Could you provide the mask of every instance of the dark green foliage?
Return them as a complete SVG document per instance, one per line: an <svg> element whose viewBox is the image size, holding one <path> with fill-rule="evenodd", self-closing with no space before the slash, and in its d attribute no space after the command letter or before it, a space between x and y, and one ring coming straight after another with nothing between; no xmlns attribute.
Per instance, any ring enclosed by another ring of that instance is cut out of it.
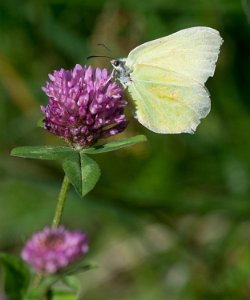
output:
<svg viewBox="0 0 250 300"><path fill-rule="evenodd" d="M6 295L9 300L23 300L26 293L29 286L30 280L30 273L28 268L26 264L19 258L15 256L9 255L4 253L0 253L0 264L4 271L4 278L3 283L4 291Z"/></svg>

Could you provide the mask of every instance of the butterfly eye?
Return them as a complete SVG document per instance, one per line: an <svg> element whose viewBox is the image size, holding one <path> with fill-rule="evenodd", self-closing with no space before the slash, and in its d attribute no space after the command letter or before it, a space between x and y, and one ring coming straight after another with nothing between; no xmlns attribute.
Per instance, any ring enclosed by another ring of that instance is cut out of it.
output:
<svg viewBox="0 0 250 300"><path fill-rule="evenodd" d="M120 62L117 60L115 60L113 64L116 68L117 67L120 65Z"/></svg>

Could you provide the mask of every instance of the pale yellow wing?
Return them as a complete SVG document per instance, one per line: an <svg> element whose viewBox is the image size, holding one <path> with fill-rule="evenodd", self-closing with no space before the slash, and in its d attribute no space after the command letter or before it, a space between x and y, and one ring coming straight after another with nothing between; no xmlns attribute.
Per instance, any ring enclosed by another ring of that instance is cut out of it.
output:
<svg viewBox="0 0 250 300"><path fill-rule="evenodd" d="M189 78L174 72L163 69L158 67L139 64L134 65L134 71L130 74L132 82L129 86L128 90L135 104L136 111L135 116L142 125L155 132L160 133L192 133L200 123L200 119L205 117L210 112L210 102L209 95L205 87L199 83Z"/></svg>
<svg viewBox="0 0 250 300"><path fill-rule="evenodd" d="M209 77L213 76L216 62L218 57L220 47L223 41L217 30L207 27L194 27L182 30L168 36L148 42L137 47L130 52L126 61L126 65L133 71L134 65L139 64L148 64L152 66L158 66L175 72L197 81L203 85Z"/></svg>

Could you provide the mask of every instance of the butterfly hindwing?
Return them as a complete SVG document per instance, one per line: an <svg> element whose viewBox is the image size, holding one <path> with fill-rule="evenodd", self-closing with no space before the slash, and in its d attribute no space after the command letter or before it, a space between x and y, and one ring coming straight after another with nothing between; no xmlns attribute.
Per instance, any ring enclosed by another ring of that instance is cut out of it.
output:
<svg viewBox="0 0 250 300"><path fill-rule="evenodd" d="M205 87L199 83L189 78L169 70L150 65L136 64L133 72L130 74L132 82L128 88L130 95L135 102L136 116L139 122L152 131L159 133L178 133L185 132L192 133L200 122L200 119L205 117L210 112L210 102L209 95Z"/></svg>

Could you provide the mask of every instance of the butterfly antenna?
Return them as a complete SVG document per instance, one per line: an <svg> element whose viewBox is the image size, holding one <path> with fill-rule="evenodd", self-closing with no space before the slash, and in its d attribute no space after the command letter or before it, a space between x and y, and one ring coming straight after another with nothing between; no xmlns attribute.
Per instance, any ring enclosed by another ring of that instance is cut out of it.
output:
<svg viewBox="0 0 250 300"><path fill-rule="evenodd" d="M108 48L105 44L101 43L99 43L96 45L103 47L110 52L112 52L110 48Z"/></svg>
<svg viewBox="0 0 250 300"><path fill-rule="evenodd" d="M88 60L92 58L100 58L98 57L104 58L115 59L113 57L100 55L93 55L89 56L85 59Z"/></svg>

